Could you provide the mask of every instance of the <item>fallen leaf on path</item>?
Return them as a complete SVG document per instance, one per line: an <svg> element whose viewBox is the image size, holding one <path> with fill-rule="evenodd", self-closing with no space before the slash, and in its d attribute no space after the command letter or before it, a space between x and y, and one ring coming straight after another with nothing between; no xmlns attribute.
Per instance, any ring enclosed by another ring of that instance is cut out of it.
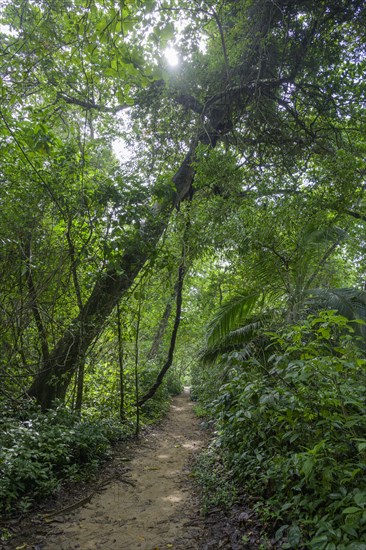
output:
<svg viewBox="0 0 366 550"><path fill-rule="evenodd" d="M238 518L239 522L243 522L248 520L250 518L250 514L247 512L242 512L239 516Z"/></svg>

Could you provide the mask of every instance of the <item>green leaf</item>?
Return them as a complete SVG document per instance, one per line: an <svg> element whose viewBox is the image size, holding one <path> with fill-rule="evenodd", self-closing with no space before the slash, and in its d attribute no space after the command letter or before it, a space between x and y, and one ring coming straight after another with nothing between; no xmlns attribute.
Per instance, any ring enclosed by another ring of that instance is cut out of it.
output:
<svg viewBox="0 0 366 550"><path fill-rule="evenodd" d="M366 504L366 492L360 491L355 494L354 499L355 503L359 506Z"/></svg>
<svg viewBox="0 0 366 550"><path fill-rule="evenodd" d="M296 524L292 524L290 528L288 534L288 542L290 543L291 547L292 548L296 548L299 546L301 539L301 531L300 527Z"/></svg>
<svg viewBox="0 0 366 550"><path fill-rule="evenodd" d="M164 48L167 44L173 37L175 33L174 23L169 23L160 31L160 35L159 35L161 46Z"/></svg>
<svg viewBox="0 0 366 550"><path fill-rule="evenodd" d="M278 529L277 530L275 534L275 541L278 542L279 542L284 535L284 534L289 526L287 525L283 525Z"/></svg>
<svg viewBox="0 0 366 550"><path fill-rule="evenodd" d="M231 331L238 327L252 311L260 298L260 293L251 293L251 294L234 297L221 307L217 314L210 323L208 329L208 336L207 341L209 346L211 347L216 344L226 336Z"/></svg>
<svg viewBox="0 0 366 550"><path fill-rule="evenodd" d="M301 471L306 475L304 476L309 477L313 470L314 466L314 458L310 457L308 457L303 463L301 469Z"/></svg>
<svg viewBox="0 0 366 550"><path fill-rule="evenodd" d="M342 513L345 514L353 514L357 513L362 512L362 509L358 507L352 506L350 507L345 508L347 509L342 510Z"/></svg>
<svg viewBox="0 0 366 550"><path fill-rule="evenodd" d="M145 0L144 3L144 10L149 13L150 12L151 12L155 9L156 5L156 0Z"/></svg>

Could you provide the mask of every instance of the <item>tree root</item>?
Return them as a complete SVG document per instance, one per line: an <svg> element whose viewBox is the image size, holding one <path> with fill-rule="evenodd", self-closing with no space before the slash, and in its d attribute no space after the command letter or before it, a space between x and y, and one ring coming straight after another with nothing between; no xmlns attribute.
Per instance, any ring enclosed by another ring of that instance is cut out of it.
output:
<svg viewBox="0 0 366 550"><path fill-rule="evenodd" d="M57 515L58 516L70 513L78 508L83 506L89 502L92 498L98 492L113 481L119 481L130 485L135 488L135 484L131 481L124 479L111 478L101 483L92 493L87 496L72 504L63 508L63 509L52 512L47 514L42 517L46 523L50 523L58 520L54 519Z"/></svg>

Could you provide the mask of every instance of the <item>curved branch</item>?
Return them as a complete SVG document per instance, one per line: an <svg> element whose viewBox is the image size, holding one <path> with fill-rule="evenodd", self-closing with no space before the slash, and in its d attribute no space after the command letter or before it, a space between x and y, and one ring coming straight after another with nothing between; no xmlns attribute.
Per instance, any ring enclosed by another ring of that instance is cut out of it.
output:
<svg viewBox="0 0 366 550"><path fill-rule="evenodd" d="M204 108L198 100L192 96L188 94L180 94L174 98L176 102L183 106L183 107L188 108L201 115L204 109Z"/></svg>
<svg viewBox="0 0 366 550"><path fill-rule="evenodd" d="M345 210L345 213L355 218L366 222L366 216L361 214L361 213L350 210Z"/></svg>

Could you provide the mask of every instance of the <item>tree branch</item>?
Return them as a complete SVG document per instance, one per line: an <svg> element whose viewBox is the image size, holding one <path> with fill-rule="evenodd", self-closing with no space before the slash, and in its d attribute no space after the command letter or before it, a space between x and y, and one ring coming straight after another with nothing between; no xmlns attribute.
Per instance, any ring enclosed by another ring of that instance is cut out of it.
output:
<svg viewBox="0 0 366 550"><path fill-rule="evenodd" d="M355 218L366 222L366 216L361 214L358 212L353 211L349 210L345 210L345 213Z"/></svg>
<svg viewBox="0 0 366 550"><path fill-rule="evenodd" d="M109 107L80 99L70 96L62 92L57 92L57 97L63 101L68 104L77 105L87 110L96 110L102 112L116 113L131 107L131 105L127 104L121 104L114 107Z"/></svg>
<svg viewBox="0 0 366 550"><path fill-rule="evenodd" d="M198 100L192 96L188 94L180 94L174 97L175 101L181 105L186 108L188 108L201 115L203 112L204 108Z"/></svg>

